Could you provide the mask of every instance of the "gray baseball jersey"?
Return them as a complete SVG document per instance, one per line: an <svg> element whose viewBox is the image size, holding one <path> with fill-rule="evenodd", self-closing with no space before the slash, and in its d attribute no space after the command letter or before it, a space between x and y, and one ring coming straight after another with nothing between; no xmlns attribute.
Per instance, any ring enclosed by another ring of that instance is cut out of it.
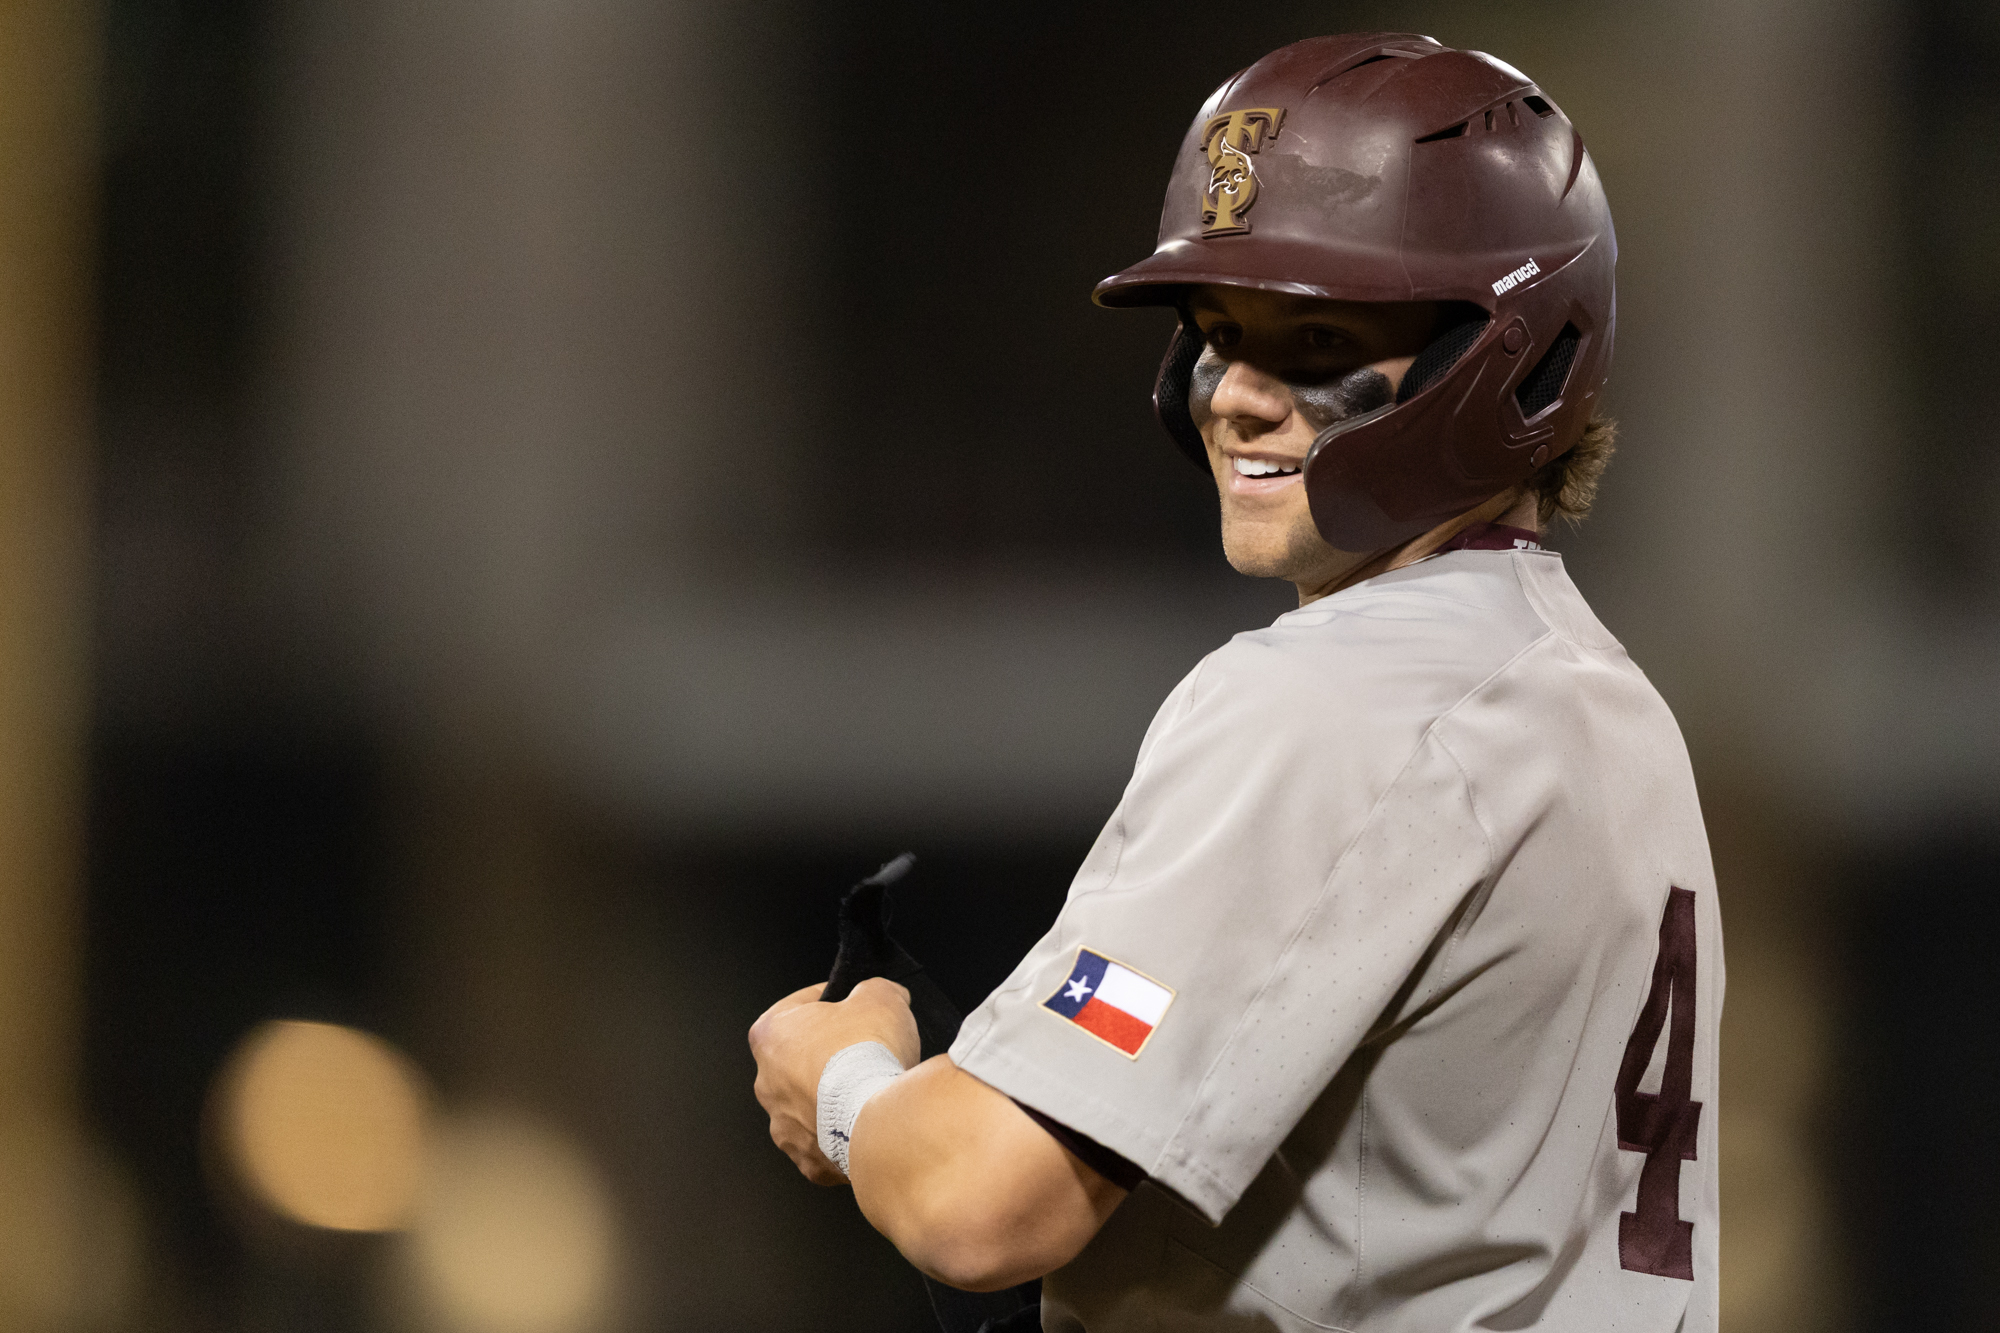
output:
<svg viewBox="0 0 2000 1333"><path fill-rule="evenodd" d="M1056 924L964 1026L950 1056L979 1079L1134 1162L1149 1174L1080 1256L1045 1280L1044 1327L1052 1333L1257 1329L1416 1333L1495 1329L1713 1333L1717 1303L1717 1038L1723 990L1720 926L1710 859L1684 743L1662 699L1586 606L1554 552L1456 551L1365 582L1240 636L1205 659L1167 698L1146 736L1125 795L1079 872Z"/></svg>

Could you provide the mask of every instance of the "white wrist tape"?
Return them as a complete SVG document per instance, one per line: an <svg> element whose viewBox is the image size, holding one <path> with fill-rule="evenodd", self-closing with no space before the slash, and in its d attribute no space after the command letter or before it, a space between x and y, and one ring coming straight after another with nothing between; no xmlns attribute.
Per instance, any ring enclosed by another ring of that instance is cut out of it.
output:
<svg viewBox="0 0 2000 1333"><path fill-rule="evenodd" d="M848 1174L849 1148L853 1128L865 1103L903 1072L905 1067L885 1045L869 1040L845 1047L826 1061L817 1090L817 1139L822 1152L844 1176Z"/></svg>

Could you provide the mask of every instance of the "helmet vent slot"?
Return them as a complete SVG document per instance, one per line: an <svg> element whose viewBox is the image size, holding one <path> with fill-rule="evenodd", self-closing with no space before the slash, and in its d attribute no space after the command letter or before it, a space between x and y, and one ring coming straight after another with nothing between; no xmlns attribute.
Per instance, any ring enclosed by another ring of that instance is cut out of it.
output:
<svg viewBox="0 0 2000 1333"><path fill-rule="evenodd" d="M1415 143L1430 143L1464 136L1467 132L1469 121L1462 121L1456 124L1416 139Z"/></svg>
<svg viewBox="0 0 2000 1333"><path fill-rule="evenodd" d="M1432 52L1424 50L1414 50L1391 47L1377 50L1347 64L1330 69L1307 89L1308 97L1329 84L1353 74L1362 69L1388 61L1419 60ZM1385 75L1387 71L1378 71L1378 75Z"/></svg>
<svg viewBox="0 0 2000 1333"><path fill-rule="evenodd" d="M1554 109L1550 103L1541 97L1533 95L1529 95L1522 98L1523 103L1538 116L1546 118L1555 114Z"/></svg>
<svg viewBox="0 0 2000 1333"><path fill-rule="evenodd" d="M1532 419L1558 401L1561 397L1580 342L1580 335L1573 325L1566 324L1541 360L1516 388L1515 397L1524 418Z"/></svg>
<svg viewBox="0 0 2000 1333"><path fill-rule="evenodd" d="M1439 332L1413 361L1401 381L1396 400L1399 404L1407 402L1431 384L1444 377L1477 341L1491 319L1483 309L1467 304L1454 309L1463 316Z"/></svg>

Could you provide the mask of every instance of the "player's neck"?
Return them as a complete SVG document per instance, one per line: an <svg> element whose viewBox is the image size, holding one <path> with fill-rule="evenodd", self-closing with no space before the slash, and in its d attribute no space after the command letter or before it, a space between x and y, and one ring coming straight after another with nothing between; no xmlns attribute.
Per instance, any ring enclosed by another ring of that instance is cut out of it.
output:
<svg viewBox="0 0 2000 1333"><path fill-rule="evenodd" d="M1481 524L1498 524L1538 533L1538 499L1531 492L1517 486L1413 539L1382 551L1322 583L1296 583L1301 606L1387 572L1408 566L1430 555L1466 529Z"/></svg>

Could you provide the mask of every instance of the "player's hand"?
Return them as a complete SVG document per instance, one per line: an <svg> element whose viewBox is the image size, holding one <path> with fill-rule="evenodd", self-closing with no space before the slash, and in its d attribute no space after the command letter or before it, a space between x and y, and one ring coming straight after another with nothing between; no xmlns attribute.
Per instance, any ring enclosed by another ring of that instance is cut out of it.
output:
<svg viewBox="0 0 2000 1333"><path fill-rule="evenodd" d="M774 1004L751 1026L748 1039L758 1068L754 1089L758 1100L770 1116L772 1139L808 1179L818 1184L841 1184L847 1181L819 1150L817 1140L817 1088L826 1060L848 1045L873 1040L887 1046L907 1068L917 1064L921 1045L905 987L878 977L858 984L848 999L835 1003L817 1003L824 982L801 989Z"/></svg>

